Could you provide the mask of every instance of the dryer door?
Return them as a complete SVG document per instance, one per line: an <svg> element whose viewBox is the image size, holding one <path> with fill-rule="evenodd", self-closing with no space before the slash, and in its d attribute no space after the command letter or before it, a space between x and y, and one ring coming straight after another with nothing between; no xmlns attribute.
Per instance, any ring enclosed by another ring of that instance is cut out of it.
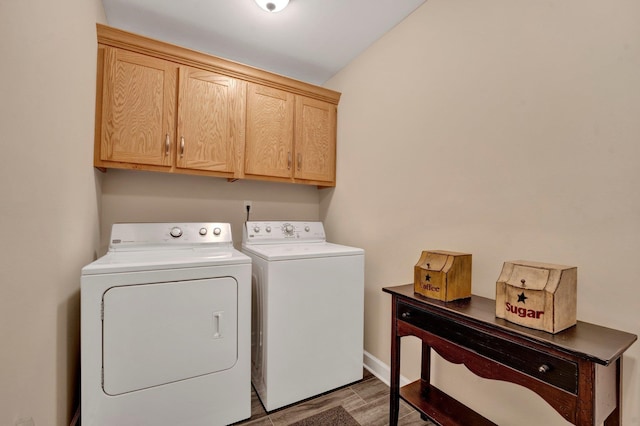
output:
<svg viewBox="0 0 640 426"><path fill-rule="evenodd" d="M161 283L112 287L103 294L103 390L110 395L117 395L216 372L231 368L237 360L237 281L231 277Z"/></svg>

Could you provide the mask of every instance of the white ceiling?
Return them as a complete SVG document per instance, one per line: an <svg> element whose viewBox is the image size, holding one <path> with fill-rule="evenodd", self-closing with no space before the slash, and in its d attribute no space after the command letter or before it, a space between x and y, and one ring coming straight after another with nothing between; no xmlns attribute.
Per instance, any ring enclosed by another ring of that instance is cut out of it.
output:
<svg viewBox="0 0 640 426"><path fill-rule="evenodd" d="M321 85L382 36L422 4L426 0L292 0L287 8L277 13L264 12L253 0L103 0L108 25L128 31L260 68L310 83Z"/></svg>

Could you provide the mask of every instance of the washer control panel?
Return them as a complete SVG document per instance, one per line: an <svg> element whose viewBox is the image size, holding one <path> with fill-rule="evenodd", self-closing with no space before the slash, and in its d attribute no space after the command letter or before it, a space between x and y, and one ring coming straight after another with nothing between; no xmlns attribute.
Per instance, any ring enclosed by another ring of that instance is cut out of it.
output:
<svg viewBox="0 0 640 426"><path fill-rule="evenodd" d="M245 225L243 234L244 242L255 243L274 243L292 241L325 241L325 234L322 222L286 221L247 221Z"/></svg>
<svg viewBox="0 0 640 426"><path fill-rule="evenodd" d="M110 245L110 249L119 250L160 245L173 247L191 245L221 244L226 245L232 244L231 226L227 223L219 223L215 222L203 223L117 223L112 226Z"/></svg>

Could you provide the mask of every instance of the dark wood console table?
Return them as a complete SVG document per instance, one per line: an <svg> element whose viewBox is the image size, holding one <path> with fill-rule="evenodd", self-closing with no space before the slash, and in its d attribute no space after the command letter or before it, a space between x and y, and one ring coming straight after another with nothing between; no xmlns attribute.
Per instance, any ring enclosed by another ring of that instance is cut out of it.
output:
<svg viewBox="0 0 640 426"><path fill-rule="evenodd" d="M430 383L430 355L432 349L450 363L462 364L479 377L511 382L526 387L539 395L569 422L578 425L621 425L621 394L622 354L637 339L636 335L579 321L577 325L556 334L529 329L495 317L495 300L476 296L459 301L445 303L414 294L413 284L384 288L383 291L392 295L392 319L390 425L397 426L400 397L420 412L423 418L428 418L441 425L493 425L495 424L453 398ZM402 336L416 336L422 340L421 378L400 389L400 345Z"/></svg>

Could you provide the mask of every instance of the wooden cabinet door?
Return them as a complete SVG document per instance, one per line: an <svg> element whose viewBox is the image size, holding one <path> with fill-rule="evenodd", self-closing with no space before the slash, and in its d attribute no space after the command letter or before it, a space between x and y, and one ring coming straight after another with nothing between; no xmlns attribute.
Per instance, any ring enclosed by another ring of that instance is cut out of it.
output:
<svg viewBox="0 0 640 426"><path fill-rule="evenodd" d="M101 145L100 158L105 161L111 161L161 166L170 166L172 162L171 147L175 133L176 81L178 67L173 63L159 59L106 46L105 51L104 64Z"/></svg>
<svg viewBox="0 0 640 426"><path fill-rule="evenodd" d="M245 157L245 174L288 178L292 176L293 158L293 135L294 95L288 92L251 83L248 83L247 92L247 123Z"/></svg>
<svg viewBox="0 0 640 426"><path fill-rule="evenodd" d="M176 162L177 167L202 170L233 173L236 168L236 159L241 153L244 145L245 125L245 99L246 83L230 77L203 70L182 66L180 70L180 85L178 109L177 153Z"/></svg>
<svg viewBox="0 0 640 426"><path fill-rule="evenodd" d="M303 179L335 182L336 129L337 109L335 105L325 102L301 96L296 96L295 129L295 169L294 178Z"/></svg>

